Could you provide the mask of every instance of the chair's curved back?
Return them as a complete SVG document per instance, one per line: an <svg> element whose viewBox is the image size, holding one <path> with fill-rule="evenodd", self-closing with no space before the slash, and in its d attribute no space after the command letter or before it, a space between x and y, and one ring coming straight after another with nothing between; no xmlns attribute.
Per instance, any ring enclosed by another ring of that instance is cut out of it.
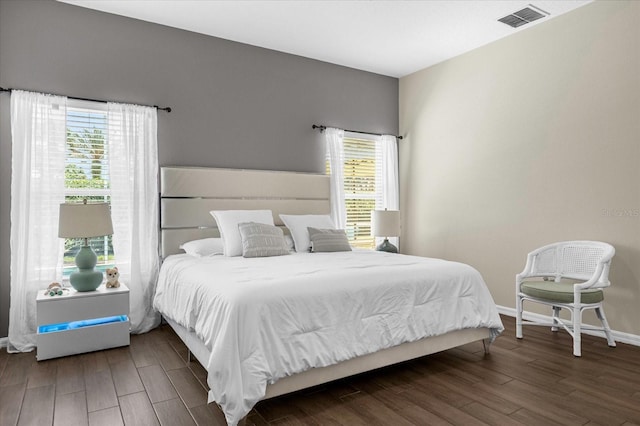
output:
<svg viewBox="0 0 640 426"><path fill-rule="evenodd" d="M598 270L598 265L603 265L596 281L604 285L608 285L608 276L611 259L615 253L614 247L607 243L594 241L567 241L550 244L535 250L529 254L530 265L527 265L529 270L527 276L552 276L557 280L564 278L589 281Z"/></svg>

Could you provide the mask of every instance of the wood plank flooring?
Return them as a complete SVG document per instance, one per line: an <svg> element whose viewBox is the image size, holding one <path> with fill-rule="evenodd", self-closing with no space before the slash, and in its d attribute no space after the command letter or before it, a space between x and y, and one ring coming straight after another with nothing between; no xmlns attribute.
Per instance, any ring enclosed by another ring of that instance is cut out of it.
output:
<svg viewBox="0 0 640 426"><path fill-rule="evenodd" d="M570 338L565 332L553 333L544 328L525 327L525 340L514 339L514 318L502 317L506 330L491 347L491 354L485 357L480 342L259 403L244 421L245 425L542 425L640 425L640 347L619 344L616 349L608 348L605 339L583 336L583 358L573 358ZM0 425L136 425L225 425L224 417L216 405L206 405L206 371L196 362L186 363L186 348L167 325L144 335L131 335L131 346L40 362L35 361L35 353L17 354L0 353Z"/></svg>

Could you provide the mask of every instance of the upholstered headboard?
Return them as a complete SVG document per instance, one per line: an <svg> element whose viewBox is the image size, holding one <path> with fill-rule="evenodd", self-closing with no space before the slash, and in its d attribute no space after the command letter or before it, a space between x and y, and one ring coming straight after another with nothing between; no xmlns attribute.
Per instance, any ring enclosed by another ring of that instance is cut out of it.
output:
<svg viewBox="0 0 640 426"><path fill-rule="evenodd" d="M179 246L183 243L194 239L219 236L215 221L208 211L215 210L269 209L273 211L275 225L282 226L279 214L330 214L330 192L329 175L274 171L188 167L161 167L161 198L160 202L161 250L162 257L181 252Z"/></svg>

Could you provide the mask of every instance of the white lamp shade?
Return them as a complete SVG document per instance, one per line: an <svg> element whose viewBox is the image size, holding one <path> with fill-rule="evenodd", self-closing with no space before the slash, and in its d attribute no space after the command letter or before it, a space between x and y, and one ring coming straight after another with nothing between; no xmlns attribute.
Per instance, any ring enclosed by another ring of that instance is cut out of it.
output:
<svg viewBox="0 0 640 426"><path fill-rule="evenodd" d="M400 235L400 212L397 210L374 210L372 213L372 234L376 237L395 237Z"/></svg>
<svg viewBox="0 0 640 426"><path fill-rule="evenodd" d="M66 203L60 204L59 219L59 238L88 238L109 235L113 234L113 229L109 204L105 203L87 204L77 204Z"/></svg>

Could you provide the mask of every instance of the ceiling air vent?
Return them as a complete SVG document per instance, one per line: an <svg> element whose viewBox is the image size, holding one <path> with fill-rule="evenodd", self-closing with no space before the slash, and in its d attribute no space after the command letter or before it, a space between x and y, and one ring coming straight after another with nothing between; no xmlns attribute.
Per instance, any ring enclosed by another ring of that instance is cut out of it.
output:
<svg viewBox="0 0 640 426"><path fill-rule="evenodd" d="M523 9L506 16L497 20L512 27L516 28L526 24L542 18L550 14L532 5L530 5Z"/></svg>

